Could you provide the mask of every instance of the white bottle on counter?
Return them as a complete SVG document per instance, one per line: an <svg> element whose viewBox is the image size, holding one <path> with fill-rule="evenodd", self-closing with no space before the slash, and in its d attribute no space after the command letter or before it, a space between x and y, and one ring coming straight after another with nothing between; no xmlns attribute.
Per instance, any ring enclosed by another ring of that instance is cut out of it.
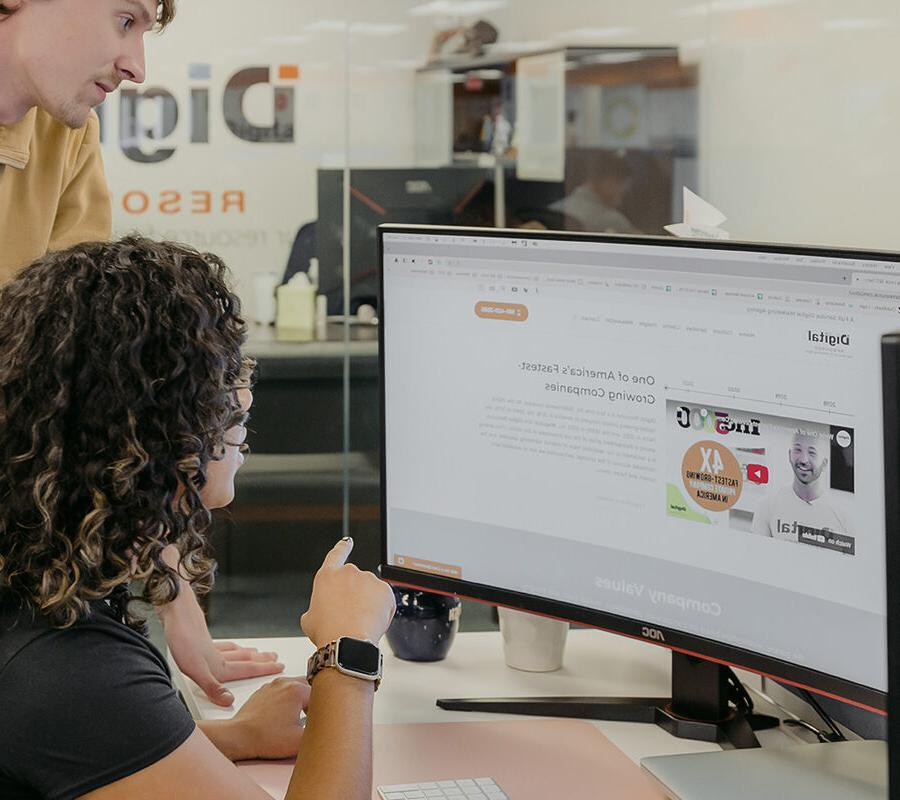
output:
<svg viewBox="0 0 900 800"><path fill-rule="evenodd" d="M315 325L315 301L316 289L311 283L308 275L304 272L298 272L285 284L278 287L277 292L277 306L276 327L280 330L286 330L295 331L300 335L312 336Z"/></svg>
<svg viewBox="0 0 900 800"><path fill-rule="evenodd" d="M270 325L275 322L276 314L276 295L277 277L274 272L261 272L253 275L253 287L255 299L255 319L258 324L265 325Z"/></svg>
<svg viewBox="0 0 900 800"><path fill-rule="evenodd" d="M327 339L327 297L319 293L316 298L315 320L316 338L322 340Z"/></svg>

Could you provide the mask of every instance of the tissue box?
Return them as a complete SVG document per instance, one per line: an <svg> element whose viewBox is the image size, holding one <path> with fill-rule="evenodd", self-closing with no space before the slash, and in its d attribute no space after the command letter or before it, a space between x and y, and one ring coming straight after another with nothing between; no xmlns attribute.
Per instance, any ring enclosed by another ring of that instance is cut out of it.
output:
<svg viewBox="0 0 900 800"><path fill-rule="evenodd" d="M280 329L295 329L312 332L315 324L315 301L316 289L310 285L297 285L289 283L278 287L277 292L277 303L276 326Z"/></svg>

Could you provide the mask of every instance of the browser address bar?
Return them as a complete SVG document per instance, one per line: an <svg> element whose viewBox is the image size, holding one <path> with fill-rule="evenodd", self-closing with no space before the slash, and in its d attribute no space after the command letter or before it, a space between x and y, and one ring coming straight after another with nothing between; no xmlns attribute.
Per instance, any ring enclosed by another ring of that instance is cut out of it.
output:
<svg viewBox="0 0 900 800"><path fill-rule="evenodd" d="M852 285L857 286L871 288L877 288L882 287L889 290L900 290L900 276L895 276L867 273L853 273L852 278Z"/></svg>
<svg viewBox="0 0 900 800"><path fill-rule="evenodd" d="M900 276L896 277L886 275L866 273L853 273L851 283L850 294L874 297L900 297Z"/></svg>

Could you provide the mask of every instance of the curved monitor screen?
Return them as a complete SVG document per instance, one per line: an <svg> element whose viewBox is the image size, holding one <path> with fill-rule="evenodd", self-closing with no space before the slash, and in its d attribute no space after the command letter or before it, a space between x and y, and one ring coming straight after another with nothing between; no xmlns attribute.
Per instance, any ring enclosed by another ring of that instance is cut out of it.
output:
<svg viewBox="0 0 900 800"><path fill-rule="evenodd" d="M744 245L687 243L656 239L408 228L382 230L383 303L385 567L388 577L437 578L540 598L631 620L666 631L724 645L882 692L886 690L884 493L880 337L899 321L900 271L891 256Z"/></svg>

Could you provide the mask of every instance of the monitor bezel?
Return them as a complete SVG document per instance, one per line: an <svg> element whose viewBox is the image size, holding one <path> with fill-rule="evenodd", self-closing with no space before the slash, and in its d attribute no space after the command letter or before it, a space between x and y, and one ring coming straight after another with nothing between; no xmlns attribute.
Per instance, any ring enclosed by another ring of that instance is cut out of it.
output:
<svg viewBox="0 0 900 800"><path fill-rule="evenodd" d="M729 666L746 670L881 714L886 714L887 692L804 666L665 626L559 601L463 580L450 579L389 564L387 548L387 486L385 392L385 329L390 323L385 312L383 256L385 233L446 235L526 239L541 238L575 242L623 244L680 248L776 253L795 255L900 262L900 253L883 251L743 241L683 239L657 236L563 232L524 229L470 228L439 226L384 224L377 228L379 309L380 487L381 576L391 583L524 610L625 636ZM887 458L884 471L889 472Z"/></svg>
<svg viewBox="0 0 900 800"><path fill-rule="evenodd" d="M888 676L889 695L888 712L888 750L889 794L891 800L900 800L900 612L900 582L889 578L900 574L900 477L900 332L882 336L883 407L884 411L884 443L886 486L895 486L895 491L886 491L885 506L887 580Z"/></svg>

